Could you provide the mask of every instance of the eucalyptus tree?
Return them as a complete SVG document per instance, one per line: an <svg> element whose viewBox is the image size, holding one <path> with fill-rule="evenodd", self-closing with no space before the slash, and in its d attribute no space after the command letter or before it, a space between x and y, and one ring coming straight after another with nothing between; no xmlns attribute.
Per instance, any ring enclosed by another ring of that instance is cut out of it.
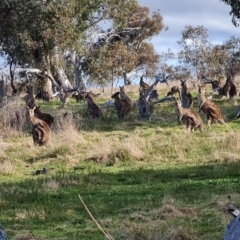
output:
<svg viewBox="0 0 240 240"><path fill-rule="evenodd" d="M226 67L227 73L233 75L231 76L240 75L240 37L231 36L228 40L223 43L222 48L226 50Z"/></svg>
<svg viewBox="0 0 240 240"><path fill-rule="evenodd" d="M49 80L65 88L72 87L64 70L65 66L62 56L64 52L69 51L78 53L83 53L88 41L87 42L88 31L101 21L105 19L112 19L115 25L124 29L127 25L130 14L138 3L134 0L124 0L120 1L114 0L59 0L5 0L0 2L0 37L1 53L6 54L8 63L13 63L19 66L28 68L31 67L36 67L43 71Z"/></svg>
<svg viewBox="0 0 240 240"><path fill-rule="evenodd" d="M201 74L207 70L205 69L209 67L207 63L209 52L211 48L211 43L210 43L207 29L202 26L200 26L194 27L190 25L186 25L184 31L182 31L182 37L180 41L178 41L178 43L182 48L178 54L178 58L179 62L189 68L193 75L198 79L200 79Z"/></svg>
<svg viewBox="0 0 240 240"><path fill-rule="evenodd" d="M114 78L123 77L126 85L130 83L126 76L132 71L142 69L148 75L152 75L156 71L159 60L159 56L155 51L153 45L148 40L153 36L159 34L159 32L165 28L162 17L159 12L160 11L154 12L150 17L150 12L149 8L135 5L131 12L128 13L126 25L119 24L120 19L116 18L111 27L105 31L101 31L100 37L90 45L89 56L86 60L87 63L86 74L90 74L92 78L104 84L104 81L112 83ZM117 13L116 9L113 14Z"/></svg>
<svg viewBox="0 0 240 240"><path fill-rule="evenodd" d="M240 74L240 38L238 38L234 36L233 36L226 40L221 44L213 45L212 46L209 50L207 59L208 69L205 74L212 78L214 78L220 81L230 75L233 77Z"/></svg>
<svg viewBox="0 0 240 240"><path fill-rule="evenodd" d="M231 7L231 11L229 13L232 17L232 22L236 27L239 26L240 16L240 1L238 0L219 0L223 2Z"/></svg>

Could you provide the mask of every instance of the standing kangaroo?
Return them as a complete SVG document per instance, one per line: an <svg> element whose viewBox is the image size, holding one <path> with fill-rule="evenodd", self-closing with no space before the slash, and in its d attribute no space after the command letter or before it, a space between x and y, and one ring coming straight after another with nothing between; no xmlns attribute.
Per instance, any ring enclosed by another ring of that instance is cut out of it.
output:
<svg viewBox="0 0 240 240"><path fill-rule="evenodd" d="M179 86L175 86L171 87L171 88L169 92L168 92L166 96L168 97L169 96L175 96L173 95L178 94L178 95L181 100L181 92Z"/></svg>
<svg viewBox="0 0 240 240"><path fill-rule="evenodd" d="M199 85L198 97L196 98L198 99L199 111L202 111L207 117L207 122L208 126L209 126L214 123L218 122L221 124L226 124L222 113L220 109L215 103L210 100L206 98L205 93L205 86L203 85Z"/></svg>
<svg viewBox="0 0 240 240"><path fill-rule="evenodd" d="M140 85L139 92L143 92L141 93L145 94L146 90L150 87L149 84L148 84L143 81L143 77L141 75L139 85Z"/></svg>
<svg viewBox="0 0 240 240"><path fill-rule="evenodd" d="M148 120L150 121L152 117L152 115L154 111L154 105L150 102L148 100L145 94L143 94L140 92L139 100L138 101L139 115L139 119L140 121L144 120Z"/></svg>
<svg viewBox="0 0 240 240"><path fill-rule="evenodd" d="M32 132L34 145L39 146L44 146L48 144L51 139L51 131L47 123L44 121L34 116L34 112L36 108L36 106L32 107L34 108L29 108L27 105L26 108L28 113L29 119L33 127Z"/></svg>
<svg viewBox="0 0 240 240"><path fill-rule="evenodd" d="M192 108L193 106L193 100L192 96L187 87L186 80L180 80L181 82L181 94L182 106L185 108Z"/></svg>
<svg viewBox="0 0 240 240"><path fill-rule="evenodd" d="M234 103L236 104L237 103L236 100L239 94L239 91L237 86L235 82L234 81L233 77L230 75L229 74L226 80L226 83L224 84L222 92L223 92L223 99L224 97L227 98L234 99Z"/></svg>
<svg viewBox="0 0 240 240"><path fill-rule="evenodd" d="M200 116L194 109L190 109L184 108L182 107L182 103L180 99L176 98L174 98L176 111L178 118L178 122L180 125L182 120L185 123L187 132L193 132L197 127L201 132L205 129L204 128L203 122Z"/></svg>
<svg viewBox="0 0 240 240"><path fill-rule="evenodd" d="M33 86L29 85L30 86L26 86L27 92L27 94L24 98L25 101L27 106L30 108L33 108L36 104L35 105L35 100Z"/></svg>
<svg viewBox="0 0 240 240"><path fill-rule="evenodd" d="M130 103L131 107L133 103L132 102L132 101L127 95L124 88L124 84L121 88L121 86L119 86L120 90L120 98L125 101L128 102L129 105Z"/></svg>

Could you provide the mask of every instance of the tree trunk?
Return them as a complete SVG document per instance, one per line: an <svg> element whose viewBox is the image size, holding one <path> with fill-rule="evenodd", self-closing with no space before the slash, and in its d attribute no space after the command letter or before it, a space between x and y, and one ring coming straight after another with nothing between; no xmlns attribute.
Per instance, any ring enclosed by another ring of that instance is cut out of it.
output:
<svg viewBox="0 0 240 240"><path fill-rule="evenodd" d="M82 77L82 70L77 67L79 66L75 64L75 71L74 69L75 76L75 80L77 88L81 91L86 91L86 87Z"/></svg>
<svg viewBox="0 0 240 240"><path fill-rule="evenodd" d="M16 95L17 94L17 90L14 84L14 74L13 65L14 61L12 60L11 59L10 66L10 70L9 68L10 72L10 78L12 90L12 96Z"/></svg>
<svg viewBox="0 0 240 240"><path fill-rule="evenodd" d="M0 83L0 102L2 105L4 94L4 80L1 80Z"/></svg>
<svg viewBox="0 0 240 240"><path fill-rule="evenodd" d="M83 60L82 62L81 57L76 57L76 53L73 53L72 56L72 63L74 63L74 73L75 77L76 87L80 89L78 90L85 91L86 91L86 86L83 80L82 75L82 68Z"/></svg>
<svg viewBox="0 0 240 240"><path fill-rule="evenodd" d="M51 80L50 79L46 77L46 78L43 79L43 85L41 90L42 94L42 99L45 101L50 101L51 98L53 94L53 90L52 85L53 85Z"/></svg>
<svg viewBox="0 0 240 240"><path fill-rule="evenodd" d="M65 74L64 69L60 66L52 66L52 73L55 80L62 89L64 91L68 90L73 88L69 80L68 79L67 75Z"/></svg>

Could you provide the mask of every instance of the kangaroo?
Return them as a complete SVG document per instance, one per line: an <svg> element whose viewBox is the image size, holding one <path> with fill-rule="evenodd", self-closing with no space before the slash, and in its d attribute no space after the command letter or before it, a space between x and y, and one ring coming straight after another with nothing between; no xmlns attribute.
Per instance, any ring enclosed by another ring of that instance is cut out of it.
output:
<svg viewBox="0 0 240 240"><path fill-rule="evenodd" d="M152 101L149 101L150 96L152 93L153 89L157 84L160 80L158 79L156 79L155 82L144 91L140 89L139 90L139 98L138 102L139 114L139 119L142 120L151 120L154 109L154 104L156 104Z"/></svg>
<svg viewBox="0 0 240 240"><path fill-rule="evenodd" d="M238 97L239 93L239 91L235 82L234 83L234 78L233 80L232 76L228 75L230 76L228 76L230 85L229 96L230 98L234 98Z"/></svg>
<svg viewBox="0 0 240 240"><path fill-rule="evenodd" d="M115 103L114 101L115 107L117 111L118 118L122 118L130 112L132 105L127 101L121 99L120 96L120 92L118 92L114 93L111 97L111 98L115 99Z"/></svg>
<svg viewBox="0 0 240 240"><path fill-rule="evenodd" d="M159 99L159 94L156 89L153 89L151 92L150 96L149 97L149 101L154 101Z"/></svg>
<svg viewBox="0 0 240 240"><path fill-rule="evenodd" d="M87 93L85 97L85 98L87 101L87 105L89 116L90 116L95 119L98 118L100 118L102 116L102 112L98 105L94 102L92 96L91 98L91 93Z"/></svg>
<svg viewBox="0 0 240 240"><path fill-rule="evenodd" d="M171 88L169 92L168 92L166 96L168 97L169 96L175 96L173 95L178 94L180 99L181 99L180 88L178 86L175 86L171 87Z"/></svg>
<svg viewBox="0 0 240 240"><path fill-rule="evenodd" d="M146 91L150 86L146 83L143 81L143 77L141 75L140 80L139 84L140 84L139 92L145 93Z"/></svg>
<svg viewBox="0 0 240 240"><path fill-rule="evenodd" d="M25 101L27 106L30 108L33 108L35 105L35 99L34 95L33 86L29 85L30 86L26 86L27 92L27 94L24 98Z"/></svg>
<svg viewBox="0 0 240 240"><path fill-rule="evenodd" d="M140 91L139 101L138 99L139 116L139 120L145 120L145 119L150 121L151 120L154 109L154 105L149 102L146 95L142 94L141 93Z"/></svg>
<svg viewBox="0 0 240 240"><path fill-rule="evenodd" d="M221 95L222 95L223 89L221 86L221 85L220 81L216 80L213 80L208 78L204 76L202 76L202 79L204 79L204 82L202 83L207 84L211 84L212 88L212 93L218 91L218 94Z"/></svg>
<svg viewBox="0 0 240 240"><path fill-rule="evenodd" d="M61 103L62 101L62 105L64 108L65 105L69 103L69 101L71 94L68 93L63 91L64 90L60 90L59 92L59 96Z"/></svg>
<svg viewBox="0 0 240 240"><path fill-rule="evenodd" d="M238 97L239 93L239 91L236 84L235 83L231 75L228 75L227 80L226 78L226 82L223 87L223 99L224 97L227 98L234 99L235 101L234 103L236 104L236 98Z"/></svg>
<svg viewBox="0 0 240 240"><path fill-rule="evenodd" d="M192 96L187 87L186 80L180 80L181 82L181 94L182 106L185 108L192 108L193 106L193 100Z"/></svg>
<svg viewBox="0 0 240 240"><path fill-rule="evenodd" d="M198 113L193 109L189 109L185 108L182 107L182 103L180 99L176 98L174 98L175 103L175 107L178 119L178 123L181 124L181 121L185 123L187 132L193 132L197 127L201 132L204 131L204 125L202 119Z"/></svg>
<svg viewBox="0 0 240 240"><path fill-rule="evenodd" d="M51 131L47 123L44 121L34 116L34 112L36 108L36 106L32 108L29 108L27 105L26 108L28 113L29 119L33 127L32 132L34 145L39 146L44 146L48 144L51 139Z"/></svg>
<svg viewBox="0 0 240 240"><path fill-rule="evenodd" d="M53 124L54 120L54 117L51 115L50 114L41 112L40 107L41 106L36 106L34 114L36 115L34 116L46 122L49 126L49 127Z"/></svg>
<svg viewBox="0 0 240 240"><path fill-rule="evenodd" d="M226 124L222 113L220 109L215 103L208 99L207 98L205 95L205 86L203 85L199 85L198 98L197 96L199 108L199 112L202 111L207 117L207 122L208 126L217 122L218 122L221 124Z"/></svg>
<svg viewBox="0 0 240 240"><path fill-rule="evenodd" d="M132 107L133 102L132 101L127 95L125 92L124 85L122 86L123 87L119 86L120 90L120 98L125 101L128 102Z"/></svg>
<svg viewBox="0 0 240 240"><path fill-rule="evenodd" d="M72 95L73 99L74 97L77 103L78 103L82 100L85 101L86 99L85 98L87 93L78 91L76 93Z"/></svg>

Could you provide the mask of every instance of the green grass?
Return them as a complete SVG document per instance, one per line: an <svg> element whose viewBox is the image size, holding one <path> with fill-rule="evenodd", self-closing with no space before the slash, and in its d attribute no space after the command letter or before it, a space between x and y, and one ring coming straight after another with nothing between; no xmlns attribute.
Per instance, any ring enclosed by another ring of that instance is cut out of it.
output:
<svg viewBox="0 0 240 240"><path fill-rule="evenodd" d="M118 120L114 108L108 109L108 114L99 120L88 119L85 103L77 104L73 102L63 110L71 110L79 120L72 125L68 124L64 130L53 132L51 145L43 148L34 148L29 131L19 135L13 134L1 139L0 161L1 165L0 174L0 205L1 209L0 222L10 239L23 239L27 236L33 239L74 239L99 240L105 238L88 214L78 196L80 194L90 211L106 232L116 239L151 239L218 240L223 238L225 226L230 219L225 209L230 203L240 207L240 168L239 155L240 151L239 136L239 123L235 118L237 108L231 101L214 99L221 108L227 119L228 125L224 126L216 124L202 133L197 131L191 134L186 134L184 125L178 125L173 102L167 102L156 105L152 121L140 123L137 118L136 108L126 119ZM40 104L42 111L57 114L61 105L57 102ZM46 175L34 175L33 173L45 166L50 170ZM201 113L202 118L206 123L206 117Z"/></svg>

